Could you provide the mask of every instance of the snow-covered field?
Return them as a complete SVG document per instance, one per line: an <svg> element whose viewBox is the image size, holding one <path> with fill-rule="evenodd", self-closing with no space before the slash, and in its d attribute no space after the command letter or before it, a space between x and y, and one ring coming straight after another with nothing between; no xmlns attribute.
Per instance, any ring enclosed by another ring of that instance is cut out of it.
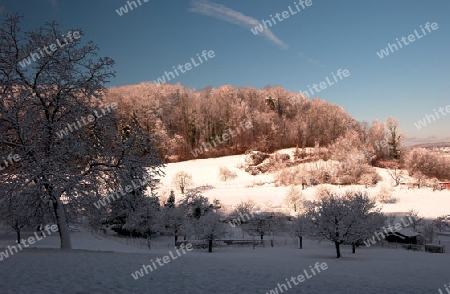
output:
<svg viewBox="0 0 450 294"><path fill-rule="evenodd" d="M305 281L296 285L290 282L292 288L282 291L291 293L438 293L439 287L445 292L444 285L449 283L450 255L409 251L378 246L367 248L363 246L357 250L357 254L351 254L350 247L342 246L343 257L339 259L335 259L333 245L325 242L320 243L305 241L303 250L297 249L293 239L283 240L276 240L274 248L268 247L214 248L212 254L200 249L188 252L138 279L134 279L131 274L155 260L169 254L168 244L172 239L160 238L153 243L157 249L145 250L125 245L108 238L96 236L84 231L72 233L75 250L66 252L55 249L25 249L0 262L0 293L265 293L275 289L278 284L285 283L288 288L286 280L301 274L305 276ZM311 271L310 266L314 267L317 262L327 264L328 268L314 276ZM57 246L57 237L50 237L37 247ZM14 244L3 240L2 244ZM303 270L310 276L309 280Z"/></svg>
<svg viewBox="0 0 450 294"><path fill-rule="evenodd" d="M294 240L276 240L274 248L268 247L215 248L212 254L202 250L196 250L189 252L136 280L130 275L144 265L151 264L151 260L168 255L169 250L166 243L172 239L162 238L154 244L157 248L150 251L124 245L104 237L94 237L88 232L72 233L75 248L84 249L65 252L55 249L26 249L0 262L0 293L265 293L275 289L279 283L283 283L301 274L306 270L310 278L295 286L291 281L291 288L282 292L295 293L437 293L439 288L445 291L444 284L449 284L450 254L435 254L382 247L362 247L353 255L349 247L343 246L341 259L335 259L333 245L325 242L319 243L306 241L302 250L296 249ZM327 263L327 269L313 276L309 268L317 263ZM57 237L48 237L46 246L57 245ZM101 252L96 250L108 250L111 252ZM2 245L7 243L4 239Z"/></svg>
<svg viewBox="0 0 450 294"><path fill-rule="evenodd" d="M214 248L212 254L203 249L188 252L136 280L130 275L158 258L162 258L174 250L172 246L173 238L159 237L152 240L152 250L145 249L145 244L126 244L126 239L95 235L82 228L82 232L71 232L75 250L65 252L55 249L59 243L57 235L50 236L0 262L0 294L8 293L309 293L439 293L439 289L446 293L444 286L450 284L450 254L435 254L376 246L369 247L361 246L354 255L348 246L341 246L342 258L336 260L333 243L304 240L304 250L297 249L296 239L288 237L275 238L275 248L257 246L254 250L250 246ZM170 181L176 172L183 171L191 173L196 186L212 186L205 193L211 200L218 198L227 209L243 200L251 199L263 208L283 207L283 200L288 187L274 187L272 175L251 176L236 167L243 162L243 155L221 158L169 164L166 170L167 177L163 179L164 189L170 189ZM394 188L393 193L398 203L383 205L383 211L400 215L412 209L429 218L450 213L450 191L412 190ZM291 279L307 272L311 277L311 268L318 262L327 264L328 268L297 285ZM11 229L2 229L0 233L0 251L14 244L15 235ZM225 183L218 180L218 171L220 166L229 168L237 173L238 177ZM386 182L368 190L374 195L381 186L389 183L388 177L383 170L378 170ZM313 200L316 188L307 188L303 192L307 199ZM445 245L450 241L450 237L439 236ZM282 283L287 285L287 278L292 288L284 289ZM27 232L21 237L26 238L32 236L32 232Z"/></svg>
<svg viewBox="0 0 450 294"><path fill-rule="evenodd" d="M162 178L163 189L168 190L172 189L171 180L178 171L185 171L192 175L195 187L202 186L211 186L212 188L203 192L210 200L219 199L224 206L229 209L240 202L250 199L264 208L269 209L285 206L284 199L290 187L276 187L273 183L273 174L264 174L253 176L238 168L244 161L244 155L238 155L219 158L207 159L201 159L177 163L168 164L166 170L166 177ZM409 190L405 187L392 187L390 178L386 170L377 168L378 172L383 179L377 186L366 189L362 186L344 187L340 189L356 189L367 190L371 196L376 196L382 186L391 188L392 194L398 201L394 204L385 204L382 208L383 212L403 215L412 209L419 212L422 217L431 218L450 214L450 190L434 191L426 188ZM226 167L237 174L236 178L224 182L219 180L219 167ZM309 187L302 192L307 200L314 200L317 187ZM280 150L280 152L292 155L293 149ZM333 187L338 192L340 188Z"/></svg>

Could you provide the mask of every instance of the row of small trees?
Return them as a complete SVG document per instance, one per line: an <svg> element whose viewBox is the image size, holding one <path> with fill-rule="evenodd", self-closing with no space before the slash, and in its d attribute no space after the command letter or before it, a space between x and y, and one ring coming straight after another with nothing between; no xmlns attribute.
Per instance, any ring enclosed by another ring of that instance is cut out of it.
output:
<svg viewBox="0 0 450 294"><path fill-rule="evenodd" d="M404 168L408 171L410 175L418 179L431 179L450 180L450 158L436 152L429 151L425 149L419 148L411 150L407 153L403 162Z"/></svg>
<svg viewBox="0 0 450 294"><path fill-rule="evenodd" d="M328 240L335 244L337 257L341 257L340 248L340 244L345 244L352 245L354 253L357 244L361 243L373 234L378 229L384 225L386 218L380 211L376 204L376 200L371 198L366 192L346 192L342 194L333 193L325 189L318 190L318 200L310 202L306 205L300 191L292 186L285 200L294 207L297 212L297 216L291 221L287 223L290 232L299 238L301 249L303 236L318 240ZM277 219L276 215L257 214L245 222L244 226L248 226L247 231L253 231L259 233L261 238L266 234L281 228L275 224ZM244 203L238 206L232 215L240 214L241 215L251 213L251 205ZM278 219L287 219L282 217L278 216Z"/></svg>
<svg viewBox="0 0 450 294"><path fill-rule="evenodd" d="M376 205L376 199L371 198L366 192L346 192L342 194L333 193L326 189L319 189L317 193L317 200L310 202L306 201L299 190L292 186L287 195L286 200L292 208L296 209L297 216L290 221L286 221L286 216L278 213L272 214L265 213L251 214L254 205L250 201L239 203L232 215L253 215L248 220L244 219L243 229L251 234L256 233L260 235L262 240L264 235L285 231L299 238L299 247L302 248L303 236L315 240L326 240L334 243L337 257L341 257L340 244L352 245L352 252L356 253L356 247L371 237L385 225L394 226L398 221L395 215L385 216ZM450 222L448 217L443 216L427 221L414 210L410 210L406 214L409 224L403 224L415 231L422 233L428 242L432 242L436 232L450 231Z"/></svg>
<svg viewBox="0 0 450 294"><path fill-rule="evenodd" d="M316 239L324 239L334 242L336 247L337 257L341 257L340 244L350 244L354 247L369 237L379 228L383 226L385 218L376 207L376 202L363 192L348 192L341 195L331 193L327 190L321 190L318 201L311 202L308 206L304 206L304 199L295 190L291 190L287 199L292 202L299 215L290 222L288 217L280 213L261 212L253 213L253 205L249 202L245 202L238 205L230 216L248 216L242 219L242 229L250 235L257 236L263 241L264 236L287 230L299 238L301 244L303 235ZM197 190L188 190L177 202L173 191L163 206L159 206L156 200L151 203L142 203L140 207L145 208L136 210L136 214L125 215L123 208L129 202L128 198L119 199L106 208L107 214L106 223L122 231L134 232L146 236L150 236L156 233L162 233L172 235L176 246L179 237L182 236L186 239L192 239L207 240L209 249L211 252L213 240L224 237L230 231L231 227L225 224L225 216L218 201L211 202Z"/></svg>
<svg viewBox="0 0 450 294"><path fill-rule="evenodd" d="M177 202L175 194L172 190L165 203L161 205L158 197L145 197L139 200L133 194L115 201L103 208L103 218L99 226L107 226L119 233L144 237L151 238L156 235L163 234L174 236L174 245L176 245L180 236L191 239L205 240L209 241L210 250L212 250L212 240L223 236L226 232L226 227L224 223L220 221L222 216L219 210L221 206L217 200L212 203L196 189L186 190Z"/></svg>

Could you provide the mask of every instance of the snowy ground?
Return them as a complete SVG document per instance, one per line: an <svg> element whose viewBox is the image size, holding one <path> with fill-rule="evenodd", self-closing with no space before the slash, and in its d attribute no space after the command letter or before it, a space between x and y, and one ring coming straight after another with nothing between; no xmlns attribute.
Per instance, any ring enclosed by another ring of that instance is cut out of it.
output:
<svg viewBox="0 0 450 294"><path fill-rule="evenodd" d="M289 187L276 187L273 183L273 174L266 174L254 176L237 167L245 162L243 155L209 159L200 159L177 163L168 164L166 170L166 177L162 179L163 189L168 190L172 189L171 180L178 171L185 171L192 175L195 187L202 186L209 186L213 188L203 192L210 200L219 199L226 209L230 209L235 205L244 200L251 199L262 208L272 209L285 206L284 199ZM383 179L377 186L366 189L362 186L353 186L340 189L355 189L366 190L375 197L382 186L391 188L393 196L398 199L397 204L386 204L382 207L383 212L403 215L412 209L418 211L421 216L429 218L450 214L450 190L436 191L427 188L408 190L405 186L392 188L390 178L386 170L377 168L378 172ZM219 167L225 167L237 173L237 178L224 182L219 180ZM317 187L310 187L302 191L307 200L314 200ZM292 154L293 149L287 149L279 152ZM340 190L335 186L334 189Z"/></svg>
<svg viewBox="0 0 450 294"><path fill-rule="evenodd" d="M84 230L71 233L73 245L76 250L66 252L57 250L59 240L56 234L46 238L0 262L0 293L200 293L398 293L437 293L450 283L450 254L435 254L376 246L359 248L356 254L351 254L350 247L342 246L342 259L336 259L333 244L325 242L320 243L304 240L304 250L296 249L296 239L280 237L275 239L275 247L257 247L253 250L250 246L214 248L212 255L203 249L189 252L137 280L130 275L152 261L167 255L172 248L173 238L159 237L152 241L152 249L147 251L145 241L127 242L125 238L98 236ZM288 187L274 187L272 174L252 176L237 168L243 161L243 155L221 158L169 164L166 170L167 176L163 180L164 189L170 190L170 180L177 171L186 171L192 174L196 186L211 186L204 194L211 199L220 199L225 208L230 209L242 200L251 199L262 208L279 208L283 206L283 200ZM427 189L417 190L394 188L393 193L398 200L397 204L383 205L383 212L401 215L412 209L417 210L423 216L430 218L450 213L450 191L433 192ZM297 285L287 290L275 292L278 283L286 283L286 279L300 275L305 269L311 275L309 267L317 263L327 263L328 269ZM9 229L0 230L0 251L14 244L15 234ZM222 166L237 172L237 178L226 182L218 181L218 169ZM374 196L382 185L390 184L385 170L378 170L384 179L382 183L368 191ZM308 188L302 192L311 201L317 188ZM450 253L450 236L437 236L447 248ZM23 233L23 238L31 237L33 232Z"/></svg>
<svg viewBox="0 0 450 294"><path fill-rule="evenodd" d="M450 254L434 254L382 247L378 246L367 248L363 246L353 255L348 247L342 247L343 258L335 259L333 244L304 241L304 250L296 249L294 239L276 240L274 249L268 246L252 248L248 246L215 248L212 254L202 250L189 251L175 260L136 280L130 275L152 260L168 255L170 249L165 246L172 239L162 238L156 242L158 248L150 251L127 246L104 237L94 237L89 232L72 233L75 247L87 249L65 252L55 249L26 249L0 262L0 293L265 293L275 289L278 283L286 283L285 279L304 274L305 269L311 278L296 286L291 282L292 289L282 292L296 293L436 293L450 282ZM326 263L329 268L314 276L308 268L318 262ZM57 244L57 237L47 237L45 247ZM116 252L90 251L106 249ZM1 244L12 244L3 239Z"/></svg>

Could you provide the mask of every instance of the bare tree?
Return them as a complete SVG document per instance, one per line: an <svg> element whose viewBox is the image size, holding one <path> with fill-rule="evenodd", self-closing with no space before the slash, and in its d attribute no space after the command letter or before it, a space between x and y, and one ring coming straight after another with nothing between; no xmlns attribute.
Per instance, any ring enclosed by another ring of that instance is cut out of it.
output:
<svg viewBox="0 0 450 294"><path fill-rule="evenodd" d="M176 187L179 188L181 193L184 194L186 189L191 186L192 186L192 176L189 174L183 171L179 171L181 172L176 173L172 180L172 184Z"/></svg>
<svg viewBox="0 0 450 294"><path fill-rule="evenodd" d="M386 169L387 172L392 179L393 181L393 185L394 187L398 186L404 181L405 177L405 172L404 170L400 168L398 163L394 163L394 164L389 165Z"/></svg>

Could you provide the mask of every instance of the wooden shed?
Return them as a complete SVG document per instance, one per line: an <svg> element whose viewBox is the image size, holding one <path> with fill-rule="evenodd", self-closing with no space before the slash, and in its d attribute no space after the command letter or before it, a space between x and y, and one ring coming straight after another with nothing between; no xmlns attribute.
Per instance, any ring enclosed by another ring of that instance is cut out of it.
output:
<svg viewBox="0 0 450 294"><path fill-rule="evenodd" d="M391 232L388 232L386 239L388 242L392 242L404 244L424 245L425 243L425 239L422 234L416 232L409 228L403 228L399 230L395 230Z"/></svg>
<svg viewBox="0 0 450 294"><path fill-rule="evenodd" d="M449 189L450 191L450 182L441 182L439 183L442 189Z"/></svg>

